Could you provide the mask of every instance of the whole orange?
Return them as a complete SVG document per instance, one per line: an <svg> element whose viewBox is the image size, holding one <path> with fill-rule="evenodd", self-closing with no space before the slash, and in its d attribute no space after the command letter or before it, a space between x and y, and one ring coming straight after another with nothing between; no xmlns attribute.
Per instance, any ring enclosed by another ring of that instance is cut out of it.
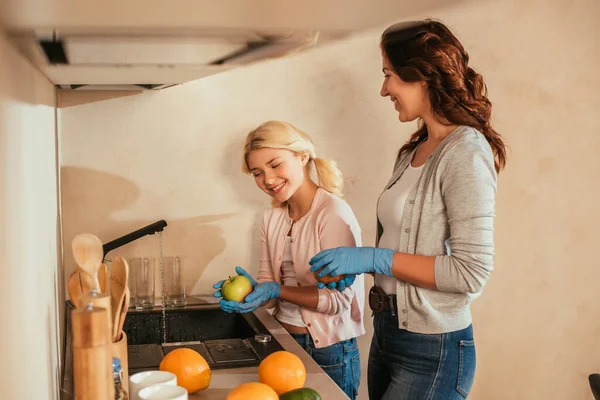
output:
<svg viewBox="0 0 600 400"><path fill-rule="evenodd" d="M226 400L278 400L278 396L276 392L270 387L262 383L252 382L248 382L242 384L238 386L232 391L228 394Z"/></svg>
<svg viewBox="0 0 600 400"><path fill-rule="evenodd" d="M316 280L326 285L331 282L336 282L336 283L343 279L346 275L340 275L336 277L332 277L328 275L326 275L320 278L318 275L319 271L316 271L313 273Z"/></svg>
<svg viewBox="0 0 600 400"><path fill-rule="evenodd" d="M259 365L259 381L273 388L278 395L296 389L303 387L306 379L306 369L299 357L292 353L285 351L277 351L266 357Z"/></svg>
<svg viewBox="0 0 600 400"><path fill-rule="evenodd" d="M196 351L188 348L178 348L168 353L162 360L159 366L159 370L171 372L177 376L177 385L184 387L190 394L208 388L211 377L211 370L206 360Z"/></svg>

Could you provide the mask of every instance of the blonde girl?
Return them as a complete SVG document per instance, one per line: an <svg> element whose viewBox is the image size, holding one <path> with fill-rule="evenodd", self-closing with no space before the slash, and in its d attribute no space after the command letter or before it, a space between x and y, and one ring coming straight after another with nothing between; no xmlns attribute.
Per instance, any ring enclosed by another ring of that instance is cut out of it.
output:
<svg viewBox="0 0 600 400"><path fill-rule="evenodd" d="M221 308L228 312L251 312L260 307L274 308L273 315L280 323L351 399L356 399L360 378L360 361L356 338L365 333L363 324L364 282L360 275L352 285L332 290L320 284L310 270L309 259L322 250L343 246L350 247L361 246L360 228L350 207L341 197L343 182L342 175L334 162L317 157L314 144L308 135L288 122L270 121L262 124L248 134L243 152L243 171L253 176L257 186L272 198L272 208L265 212L261 224L262 245L258 276L256 281L239 266L235 271L251 279L254 289L243 302L221 301ZM214 285L216 297L221 297L221 281ZM316 182L310 177L313 170L317 177Z"/></svg>

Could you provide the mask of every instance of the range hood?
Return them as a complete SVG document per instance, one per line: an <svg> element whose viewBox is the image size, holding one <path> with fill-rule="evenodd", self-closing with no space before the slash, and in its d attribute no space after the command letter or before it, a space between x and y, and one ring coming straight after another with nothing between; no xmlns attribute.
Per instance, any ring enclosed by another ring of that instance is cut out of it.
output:
<svg viewBox="0 0 600 400"><path fill-rule="evenodd" d="M236 67L267 59L285 56L314 46L318 43L319 31L293 31L265 32L234 30L196 30L175 31L171 30L147 33L137 30L124 30L108 34L69 30L39 30L10 36L22 53L52 82L63 89L82 90L156 90L204 77Z"/></svg>
<svg viewBox="0 0 600 400"><path fill-rule="evenodd" d="M461 7L473 0L379 0L375 2L360 0L304 0L300 2L271 0L0 0L0 28L20 51L53 83L63 88L78 90L101 89L159 89L198 79L262 60L285 56L371 29L379 31L387 25L417 16L435 16L435 10L446 7Z"/></svg>

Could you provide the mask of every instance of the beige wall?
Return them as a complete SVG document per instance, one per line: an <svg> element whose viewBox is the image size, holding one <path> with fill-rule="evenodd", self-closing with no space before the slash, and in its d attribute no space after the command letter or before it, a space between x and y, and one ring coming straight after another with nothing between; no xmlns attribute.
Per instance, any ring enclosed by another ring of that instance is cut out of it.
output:
<svg viewBox="0 0 600 400"><path fill-rule="evenodd" d="M0 399L58 399L58 369L57 294L63 281L56 279L59 275L57 175L55 112L55 93L53 85L29 65L9 46L0 30L0 189L2 193L0 204L0 260L2 275L0 282L1 325L0 332Z"/></svg>
<svg viewBox="0 0 600 400"><path fill-rule="evenodd" d="M104 242L163 217L169 224L164 233L164 253L184 256L189 288L193 293L209 293L214 282L233 272L235 264L257 271L258 217L269 201L240 170L240 151L245 132L266 119L286 119L313 135L319 156L337 159L347 178L346 196L362 226L365 244L373 244L375 200L391 171L395 151L414 129L414 124L399 125L391 103L378 95L382 78L378 47L379 29L346 41L293 57L252 66L163 91L60 109L65 244L80 232L96 233ZM600 273L594 252L598 235L600 195L594 157L600 141L596 112L600 104L596 91L600 88L598 74L600 28L596 27L600 9L598 1L492 1L441 11L435 15L454 29L471 53L472 66L486 77L495 109L495 124L511 148L507 170L500 175L497 212L497 268L481 299L473 305L479 365L472 399L588 399L587 374L600 371L600 319L598 315ZM158 254L157 238L148 237L117 250L113 255ZM365 366L371 326L361 344ZM67 274L74 268L70 252L65 255Z"/></svg>

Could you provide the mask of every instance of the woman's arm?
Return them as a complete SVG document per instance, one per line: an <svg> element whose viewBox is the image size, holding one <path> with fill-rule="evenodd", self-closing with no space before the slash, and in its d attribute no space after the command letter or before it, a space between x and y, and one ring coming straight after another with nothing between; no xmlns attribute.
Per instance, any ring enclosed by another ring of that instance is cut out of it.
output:
<svg viewBox="0 0 600 400"><path fill-rule="evenodd" d="M460 142L453 150L452 158L443 171L441 187L450 229L450 237L446 244L449 249L448 255L434 256L411 255L388 249L367 247L355 248L341 248L323 251L311 259L311 271L322 270L319 274L335 276L345 274L357 274L374 272L394 277L421 287L449 292L466 293L476 293L481 291L493 268L493 223L495 202L496 178L493 155L487 142Z"/></svg>
<svg viewBox="0 0 600 400"><path fill-rule="evenodd" d="M429 256L413 255L405 253L396 252L393 256L392 265L392 273L394 277L417 286L430 289L435 289L437 288L435 280L435 256Z"/></svg>
<svg viewBox="0 0 600 400"><path fill-rule="evenodd" d="M457 144L442 176L441 185L442 194L447 212L450 229L450 237L447 243L449 254L435 258L434 267L436 288L441 291L464 293L477 293L482 290L493 269L495 197L497 175L495 170L493 153L484 138L477 141L465 141Z"/></svg>
<svg viewBox="0 0 600 400"><path fill-rule="evenodd" d="M446 208L450 230L450 237L448 241L449 255L439 256L428 256L412 255L398 252L393 255L392 273L397 278L421 287L449 292L474 293L481 291L491 272L494 245L493 238L493 223L495 203L496 181L493 154L476 142L466 141L457 144L442 177L442 194Z"/></svg>

